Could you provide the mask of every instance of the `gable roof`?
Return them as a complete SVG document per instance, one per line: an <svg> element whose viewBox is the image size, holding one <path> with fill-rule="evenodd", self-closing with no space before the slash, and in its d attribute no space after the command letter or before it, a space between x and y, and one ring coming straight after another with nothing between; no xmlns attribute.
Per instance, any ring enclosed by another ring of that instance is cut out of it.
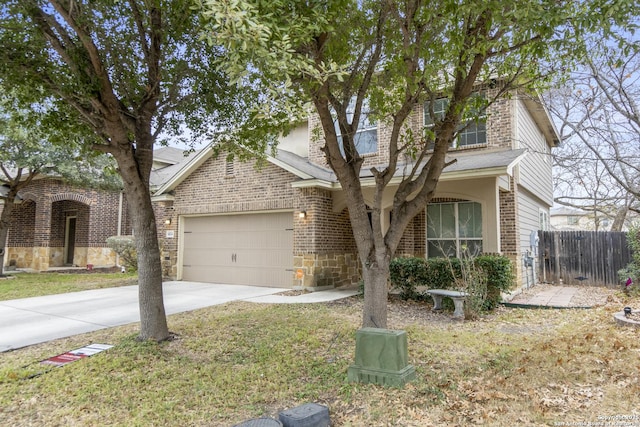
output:
<svg viewBox="0 0 640 427"><path fill-rule="evenodd" d="M153 196L157 199L173 190L189 176L210 158L214 155L213 144L212 143L189 157L184 161L170 168L165 168L167 173L163 176L164 180L159 184ZM323 177L330 178L325 169L312 164L306 159L292 153L277 149L278 153L276 156L267 156L267 160L271 163L279 167L292 173L302 179L312 179L317 175L322 175Z"/></svg>
<svg viewBox="0 0 640 427"><path fill-rule="evenodd" d="M175 164L180 163L184 160L185 154L188 150L183 149L175 147L167 146L162 146L154 150L153 157L154 162L166 164L171 165Z"/></svg>
<svg viewBox="0 0 640 427"><path fill-rule="evenodd" d="M188 164L191 160L199 152L188 152L187 150L173 147L163 147L154 152L154 164L165 164L168 166L154 168L151 172L150 177L150 186L152 190L160 187L180 171L184 166Z"/></svg>
<svg viewBox="0 0 640 427"><path fill-rule="evenodd" d="M512 174L512 170L527 154L526 149L505 150L454 152L447 154L447 161L456 160L453 164L445 169L441 177L441 181L483 177L494 177ZM277 150L277 155L266 157L269 162L297 176L299 180L292 183L294 188L317 187L339 190L341 187L334 172L330 168L317 165L310 162L308 158L283 150ZM163 169L166 173L154 194L154 198L158 200L165 197L214 154L210 144L179 164ZM373 185L373 176L369 168L362 170L360 176L364 186ZM396 171L394 180L399 182L412 165L407 163L399 165Z"/></svg>
<svg viewBox="0 0 640 427"><path fill-rule="evenodd" d="M527 149L505 149L507 150L484 151L450 152L446 158L446 162L456 161L446 168L440 177L440 181L457 180L470 178L493 177L512 174L513 169L527 154ZM310 179L294 182L293 186L299 188L317 186L332 189L337 189L341 187L334 173L328 169L317 167L323 171ZM408 162L398 165L391 183L401 181L411 169L414 163ZM367 168L360 171L360 177L363 186L374 185L374 179L371 170ZM291 156L290 152L287 156Z"/></svg>
<svg viewBox="0 0 640 427"><path fill-rule="evenodd" d="M537 94L533 96L525 94L523 94L522 99L527 109L530 113L537 126L543 134L547 143L551 147L556 147L560 146L561 138L559 133L551 117L551 115L544 101L541 96Z"/></svg>

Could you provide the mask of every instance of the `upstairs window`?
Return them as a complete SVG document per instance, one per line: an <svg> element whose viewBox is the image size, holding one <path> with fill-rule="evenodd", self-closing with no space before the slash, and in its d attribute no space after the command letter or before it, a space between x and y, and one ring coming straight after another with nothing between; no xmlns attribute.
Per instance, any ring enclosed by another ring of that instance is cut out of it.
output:
<svg viewBox="0 0 640 427"><path fill-rule="evenodd" d="M473 118L465 120L464 115L461 123L458 127L458 133L456 138L452 142L451 148L457 148L483 145L487 143L486 134L486 114L485 110L479 111L476 109L470 109L469 113L465 115ZM442 120L444 117L449 104L449 98L440 98L433 101L433 112L436 120ZM434 121L430 113L430 101L424 104L424 126L431 129L434 125Z"/></svg>
<svg viewBox="0 0 640 427"><path fill-rule="evenodd" d="M354 144L359 154L368 154L377 153L378 149L377 126L377 122L369 119L370 112L369 103L365 100L363 103L357 130L354 136ZM349 123L353 122L356 98L352 97L347 108L347 119ZM341 152L344 156L344 151L342 145L342 137L338 122L338 119L334 120L335 128Z"/></svg>

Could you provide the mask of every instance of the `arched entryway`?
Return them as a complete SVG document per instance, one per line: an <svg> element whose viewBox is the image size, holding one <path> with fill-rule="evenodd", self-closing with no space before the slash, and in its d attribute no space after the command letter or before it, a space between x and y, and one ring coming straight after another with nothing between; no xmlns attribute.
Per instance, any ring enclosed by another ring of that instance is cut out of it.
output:
<svg viewBox="0 0 640 427"><path fill-rule="evenodd" d="M72 266L85 266L87 262L89 242L90 208L89 204L73 199L78 199L77 197L56 201L51 204L50 260L49 267Z"/></svg>

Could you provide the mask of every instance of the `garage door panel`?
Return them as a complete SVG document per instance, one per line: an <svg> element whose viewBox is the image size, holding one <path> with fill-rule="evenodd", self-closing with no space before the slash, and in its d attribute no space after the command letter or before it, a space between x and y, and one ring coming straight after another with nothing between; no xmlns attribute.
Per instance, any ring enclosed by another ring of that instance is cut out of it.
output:
<svg viewBox="0 0 640 427"><path fill-rule="evenodd" d="M293 261L293 213L285 213L209 216L184 218L183 251L183 280L187 280L220 283L291 287L293 279L292 265Z"/></svg>
<svg viewBox="0 0 640 427"><path fill-rule="evenodd" d="M219 266L227 264L231 262L231 256L227 250L209 249L192 249L187 252L185 250L185 265L215 265Z"/></svg>

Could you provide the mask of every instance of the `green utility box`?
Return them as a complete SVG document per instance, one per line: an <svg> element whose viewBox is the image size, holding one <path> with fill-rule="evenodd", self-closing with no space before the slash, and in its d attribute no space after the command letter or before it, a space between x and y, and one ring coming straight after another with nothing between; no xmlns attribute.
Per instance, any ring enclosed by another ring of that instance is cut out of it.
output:
<svg viewBox="0 0 640 427"><path fill-rule="evenodd" d="M415 378L415 368L408 364L407 335L405 331L399 331L376 328L362 328L356 332L356 346L355 363L348 368L348 378L349 382L373 383L388 386L401 387Z"/></svg>

